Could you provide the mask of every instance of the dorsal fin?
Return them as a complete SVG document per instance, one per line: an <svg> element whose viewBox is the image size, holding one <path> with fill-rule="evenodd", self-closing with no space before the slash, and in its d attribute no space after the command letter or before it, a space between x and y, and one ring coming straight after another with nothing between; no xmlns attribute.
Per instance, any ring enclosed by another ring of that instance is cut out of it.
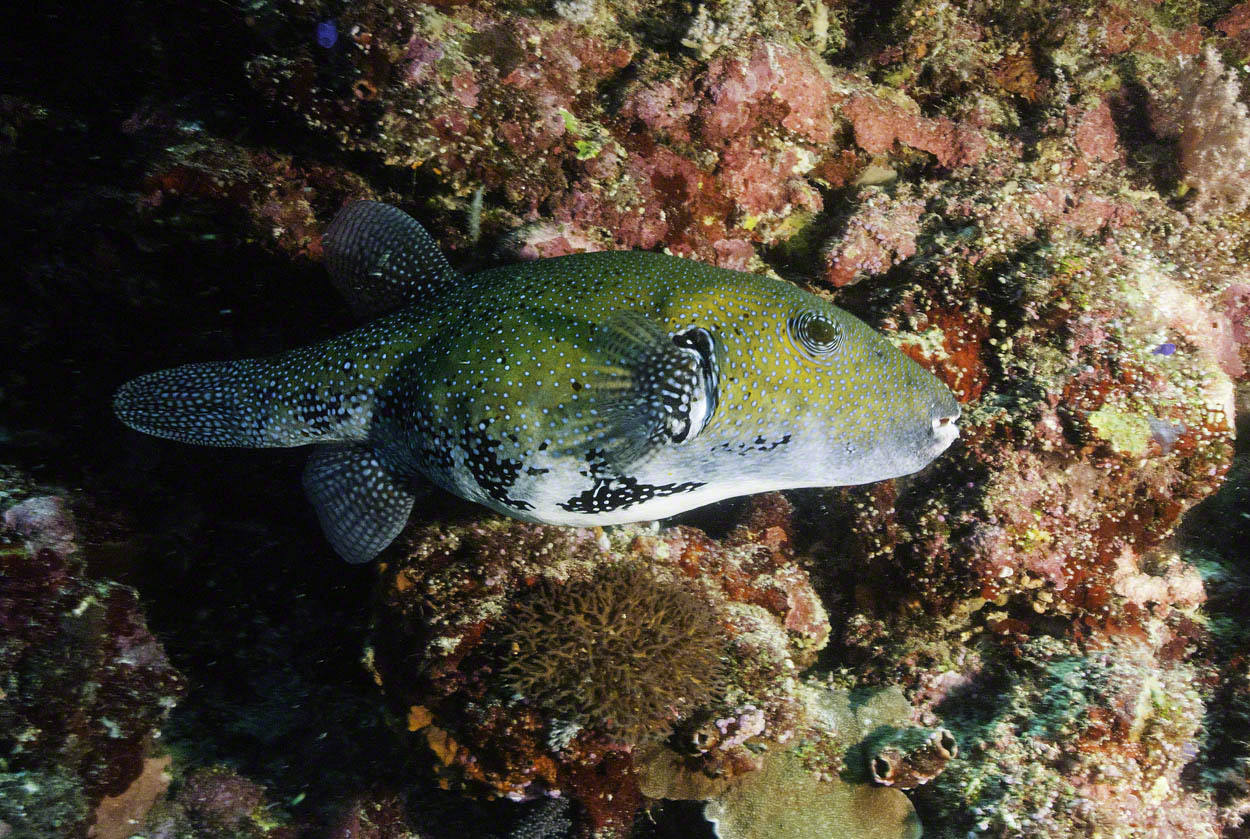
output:
<svg viewBox="0 0 1250 839"><path fill-rule="evenodd" d="M347 300L356 314L362 317L374 317L440 293L459 281L460 276L448 263L433 239L417 221L401 210L385 203L370 201L357 201L342 209L326 229L322 241L325 263L334 284Z"/></svg>

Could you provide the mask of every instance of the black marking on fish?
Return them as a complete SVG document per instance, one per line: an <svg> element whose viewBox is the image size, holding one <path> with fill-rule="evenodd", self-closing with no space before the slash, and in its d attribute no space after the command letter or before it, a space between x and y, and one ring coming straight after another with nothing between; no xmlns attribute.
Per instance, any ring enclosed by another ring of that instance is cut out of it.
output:
<svg viewBox="0 0 1250 839"><path fill-rule="evenodd" d="M616 473L604 450L592 449L586 453L585 465L578 473L594 481L592 487L558 504L565 511L584 513L606 512L627 508L654 498L670 496L693 490L705 485L705 482L691 482L657 485L643 484L633 477Z"/></svg>
<svg viewBox="0 0 1250 839"><path fill-rule="evenodd" d="M454 454L455 443L460 437L460 431L451 429L433 420L420 390L421 377L406 363L398 366L384 381L374 411L369 436L383 461L395 474L414 477L419 476L446 484L456 469Z"/></svg>
<svg viewBox="0 0 1250 839"><path fill-rule="evenodd" d="M596 447L618 471L630 467L661 446L690 439L704 427L707 418L703 363L698 347L711 343L705 330L689 330L689 334L702 331L707 338L690 336L693 347L680 347L652 319L637 311L616 310L586 339L600 346L605 357L615 361L616 367L591 376L592 381L573 381L574 398L582 387L590 388L600 402L597 411L566 417L564 455Z"/></svg>
<svg viewBox="0 0 1250 839"><path fill-rule="evenodd" d="M693 353L699 362L697 383L693 393L686 399L673 407L675 425L672 437L673 442L680 443L699 434L712 418L719 403L719 392L720 374L713 335L708 330L696 327L673 335L671 341L678 347Z"/></svg>
<svg viewBox="0 0 1250 839"><path fill-rule="evenodd" d="M411 465L409 471L446 478L455 471L455 462L452 443L454 436L445 429L439 429L420 436L414 436L408 443L407 447L399 450L408 454L406 459Z"/></svg>
<svg viewBox="0 0 1250 839"><path fill-rule="evenodd" d="M500 456L503 441L492 438L477 430L467 430L462 434L461 445L465 455L465 465L480 488L492 499L513 509L522 510L532 509L533 505L526 501L509 497L509 493L525 466L522 461Z"/></svg>
<svg viewBox="0 0 1250 839"><path fill-rule="evenodd" d="M733 443L726 442L714 447L712 451L723 451L727 453L733 453L743 456L761 452L770 452L789 444L792 438L789 433L780 438L770 441L760 434L750 443L743 442Z"/></svg>
<svg viewBox="0 0 1250 839"><path fill-rule="evenodd" d="M705 482L688 482L657 485L639 483L637 479L630 476L597 477L591 488L558 504L563 510L576 513L603 513L626 508L658 498L689 492L705 485Z"/></svg>

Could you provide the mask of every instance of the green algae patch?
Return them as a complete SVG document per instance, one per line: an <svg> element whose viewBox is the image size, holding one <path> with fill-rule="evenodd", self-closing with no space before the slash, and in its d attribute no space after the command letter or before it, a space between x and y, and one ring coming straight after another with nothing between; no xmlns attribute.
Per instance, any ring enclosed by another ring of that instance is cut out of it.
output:
<svg viewBox="0 0 1250 839"><path fill-rule="evenodd" d="M1140 457L1145 455L1151 436L1151 431L1148 418L1143 414L1118 411L1108 406L1104 406L1088 416L1089 423L1099 437L1108 442L1117 453Z"/></svg>

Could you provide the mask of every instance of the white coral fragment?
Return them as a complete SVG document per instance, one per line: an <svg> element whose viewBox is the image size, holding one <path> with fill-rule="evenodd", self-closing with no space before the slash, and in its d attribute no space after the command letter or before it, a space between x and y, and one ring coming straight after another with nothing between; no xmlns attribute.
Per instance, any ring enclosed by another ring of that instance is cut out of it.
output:
<svg viewBox="0 0 1250 839"><path fill-rule="evenodd" d="M711 2L700 5L681 43L696 53L701 60L707 60L724 47L740 39L748 33L753 23L753 11L752 0L729 0L721 3Z"/></svg>
<svg viewBox="0 0 1250 839"><path fill-rule="evenodd" d="M572 23L584 25L594 20L598 12L597 0L555 0L552 8L557 15Z"/></svg>
<svg viewBox="0 0 1250 839"><path fill-rule="evenodd" d="M1186 184L1198 193L1187 210L1194 219L1203 215L1240 212L1250 204L1250 115L1240 99L1240 85L1233 72L1226 70L1214 48L1207 47L1202 67L1186 61L1180 77L1181 115L1180 161Z"/></svg>

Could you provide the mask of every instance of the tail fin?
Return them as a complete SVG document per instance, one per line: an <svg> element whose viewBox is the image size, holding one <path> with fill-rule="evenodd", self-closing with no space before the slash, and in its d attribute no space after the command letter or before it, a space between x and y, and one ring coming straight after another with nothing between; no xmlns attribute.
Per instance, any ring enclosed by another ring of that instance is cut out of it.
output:
<svg viewBox="0 0 1250 839"><path fill-rule="evenodd" d="M189 364L146 374L123 384L114 395L113 406L118 418L133 429L159 437L200 445L254 447L297 445L308 440L288 441L266 419L266 407L258 396L255 384L259 381L264 362L258 359Z"/></svg>

